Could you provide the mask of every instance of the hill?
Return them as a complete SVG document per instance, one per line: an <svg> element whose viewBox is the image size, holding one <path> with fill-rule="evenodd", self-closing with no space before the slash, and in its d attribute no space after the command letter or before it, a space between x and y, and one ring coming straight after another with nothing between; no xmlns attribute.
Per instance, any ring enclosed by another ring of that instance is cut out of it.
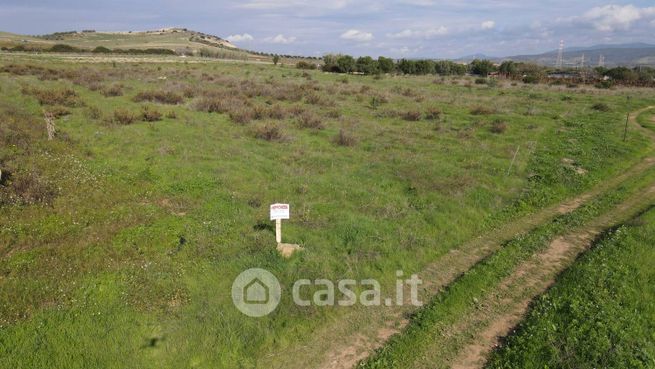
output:
<svg viewBox="0 0 655 369"><path fill-rule="evenodd" d="M80 48L91 49L100 46L110 48L135 49L145 49L149 48L186 49L198 50L202 48L215 48L238 49L232 43L219 37L182 28L167 28L158 30L142 31L110 32L99 32L91 30L63 32L58 32L50 34L37 36L29 36L0 32L0 46L12 46L21 45L37 47L47 47L57 44L65 44Z"/></svg>
<svg viewBox="0 0 655 369"><path fill-rule="evenodd" d="M598 45L587 47L577 47L565 48L563 52L563 65L571 67L580 65L584 54L585 65L597 66L601 55L604 57L604 65L608 67L623 66L635 66L639 65L650 66L655 66L655 45L640 43L634 43L630 44ZM544 65L549 65L554 66L557 60L558 50L553 50L542 54L530 55L517 55L494 59L500 61L504 60L525 61L529 61Z"/></svg>

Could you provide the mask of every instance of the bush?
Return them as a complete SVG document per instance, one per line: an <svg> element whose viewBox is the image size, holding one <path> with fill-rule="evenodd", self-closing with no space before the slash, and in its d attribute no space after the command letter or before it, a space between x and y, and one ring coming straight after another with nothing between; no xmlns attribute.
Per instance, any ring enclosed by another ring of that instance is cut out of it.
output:
<svg viewBox="0 0 655 369"><path fill-rule="evenodd" d="M425 115L425 118L429 120L437 120L439 119L442 112L441 111L441 110L435 107L431 107L433 108L428 108L428 109Z"/></svg>
<svg viewBox="0 0 655 369"><path fill-rule="evenodd" d="M485 78L476 78L474 82L476 83L474 84L478 84L480 85L485 84L487 83L487 79Z"/></svg>
<svg viewBox="0 0 655 369"><path fill-rule="evenodd" d="M78 52L83 51L80 49L69 45L63 44L56 44L46 51L55 52L59 52L63 53L72 52Z"/></svg>
<svg viewBox="0 0 655 369"><path fill-rule="evenodd" d="M85 115L90 119L98 119L102 117L102 111L96 106L89 106L86 110Z"/></svg>
<svg viewBox="0 0 655 369"><path fill-rule="evenodd" d="M597 103L593 105L592 104L592 109L597 111L604 112L608 112L611 110L609 106L607 104L603 103Z"/></svg>
<svg viewBox="0 0 655 369"><path fill-rule="evenodd" d="M305 61L298 61L296 64L296 68L301 69L309 70L313 70L317 69L317 68L316 64Z"/></svg>
<svg viewBox="0 0 655 369"><path fill-rule="evenodd" d="M355 145L356 141L356 139L350 134L343 129L340 129L336 136L334 137L333 141L336 145L343 146L351 146Z"/></svg>
<svg viewBox="0 0 655 369"><path fill-rule="evenodd" d="M412 110L413 111L408 111L403 113L402 116L404 120L411 121L417 121L421 120L422 115L420 111L416 111Z"/></svg>
<svg viewBox="0 0 655 369"><path fill-rule="evenodd" d="M475 115L488 115L496 113L495 109L487 107L482 106L478 106L471 109L470 114Z"/></svg>
<svg viewBox="0 0 655 369"><path fill-rule="evenodd" d="M22 91L35 97L41 105L61 105L69 107L73 107L83 105L77 94L74 90L68 88L58 89L50 89L44 90L36 88L31 89L27 88Z"/></svg>
<svg viewBox="0 0 655 369"><path fill-rule="evenodd" d="M277 124L271 123L265 123L256 127L254 131L254 136L259 139L262 139L268 141L278 141L283 139L283 134L281 128Z"/></svg>
<svg viewBox="0 0 655 369"><path fill-rule="evenodd" d="M138 93L133 99L133 101L138 102L145 102L143 101L155 102L165 104L178 104L184 101L183 97L173 92L169 91L147 91Z"/></svg>
<svg viewBox="0 0 655 369"><path fill-rule="evenodd" d="M118 109L114 111L113 116L113 122L123 125L128 125L133 123L137 118L136 114L135 114L130 111L123 109Z"/></svg>
<svg viewBox="0 0 655 369"><path fill-rule="evenodd" d="M58 118L71 114L71 112L68 108L60 106L54 106L54 107L47 109L47 113L51 114L53 117Z"/></svg>
<svg viewBox="0 0 655 369"><path fill-rule="evenodd" d="M491 126L490 129L491 132L496 134L500 134L505 132L507 128L507 124L503 121L498 119L493 121Z"/></svg>
<svg viewBox="0 0 655 369"><path fill-rule="evenodd" d="M611 80L602 80L604 81L600 81L594 85L596 86L594 87L601 89L609 89L613 87L613 81Z"/></svg>
<svg viewBox="0 0 655 369"><path fill-rule="evenodd" d="M162 117L162 114L157 110L153 108L148 106L143 106L141 116L143 121L149 122L160 121Z"/></svg>
<svg viewBox="0 0 655 369"><path fill-rule="evenodd" d="M123 95L122 86L123 85L117 84L113 84L113 85L106 87L102 90L102 94L106 97L112 97L121 96Z"/></svg>
<svg viewBox="0 0 655 369"><path fill-rule="evenodd" d="M298 126L302 128L323 129L324 127L323 123L319 116L309 111L302 113L298 118Z"/></svg>
<svg viewBox="0 0 655 369"><path fill-rule="evenodd" d="M254 119L254 114L252 110L245 106L233 110L229 112L229 116L231 120L235 123L240 124L246 124Z"/></svg>

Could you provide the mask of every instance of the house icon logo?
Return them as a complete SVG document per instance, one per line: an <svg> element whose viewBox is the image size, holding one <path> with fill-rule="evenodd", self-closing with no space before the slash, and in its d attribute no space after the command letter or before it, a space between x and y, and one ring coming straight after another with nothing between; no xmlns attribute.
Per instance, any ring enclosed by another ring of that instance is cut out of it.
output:
<svg viewBox="0 0 655 369"><path fill-rule="evenodd" d="M261 317L266 315L273 311L279 303L281 295L281 288L279 282L275 276L266 270L259 268L251 268L239 274L232 284L232 297L234 305L244 314L253 317Z"/></svg>
<svg viewBox="0 0 655 369"><path fill-rule="evenodd" d="M244 301L249 304L266 304L269 300L270 296L268 286L262 282L259 278L255 278L249 283L244 287L243 296L244 294Z"/></svg>

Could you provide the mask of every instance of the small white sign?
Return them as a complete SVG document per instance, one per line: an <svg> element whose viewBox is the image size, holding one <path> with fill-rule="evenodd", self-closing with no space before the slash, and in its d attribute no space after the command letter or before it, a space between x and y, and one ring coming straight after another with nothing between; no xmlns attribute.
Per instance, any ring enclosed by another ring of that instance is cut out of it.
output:
<svg viewBox="0 0 655 369"><path fill-rule="evenodd" d="M290 208L289 204L285 204L275 203L277 204L272 204L270 207L270 220L285 219L289 219L290 217Z"/></svg>

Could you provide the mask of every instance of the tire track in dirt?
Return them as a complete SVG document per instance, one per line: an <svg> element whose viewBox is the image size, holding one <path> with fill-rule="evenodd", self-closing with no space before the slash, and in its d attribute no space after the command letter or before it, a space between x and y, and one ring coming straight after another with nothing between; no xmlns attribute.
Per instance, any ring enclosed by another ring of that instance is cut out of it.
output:
<svg viewBox="0 0 655 369"><path fill-rule="evenodd" d="M451 363L451 369L466 369L483 368L487 356L499 342L500 338L506 336L523 318L529 307L530 302L536 297L544 293L554 282L557 275L568 266L572 265L577 257L591 247L594 241L605 229L627 220L636 214L643 208L646 203L655 201L655 185L651 185L646 191L635 194L614 209L599 217L589 225L566 235L555 238L547 248L516 268L514 272L500 284L494 295L505 297L500 299L494 296L488 295L482 300L481 304L490 306L491 310L500 309L502 304L506 310L501 314L494 316L477 316L472 319L475 323L486 327L475 335L469 344L463 347L456 358ZM511 299L513 289L524 289L523 298Z"/></svg>

